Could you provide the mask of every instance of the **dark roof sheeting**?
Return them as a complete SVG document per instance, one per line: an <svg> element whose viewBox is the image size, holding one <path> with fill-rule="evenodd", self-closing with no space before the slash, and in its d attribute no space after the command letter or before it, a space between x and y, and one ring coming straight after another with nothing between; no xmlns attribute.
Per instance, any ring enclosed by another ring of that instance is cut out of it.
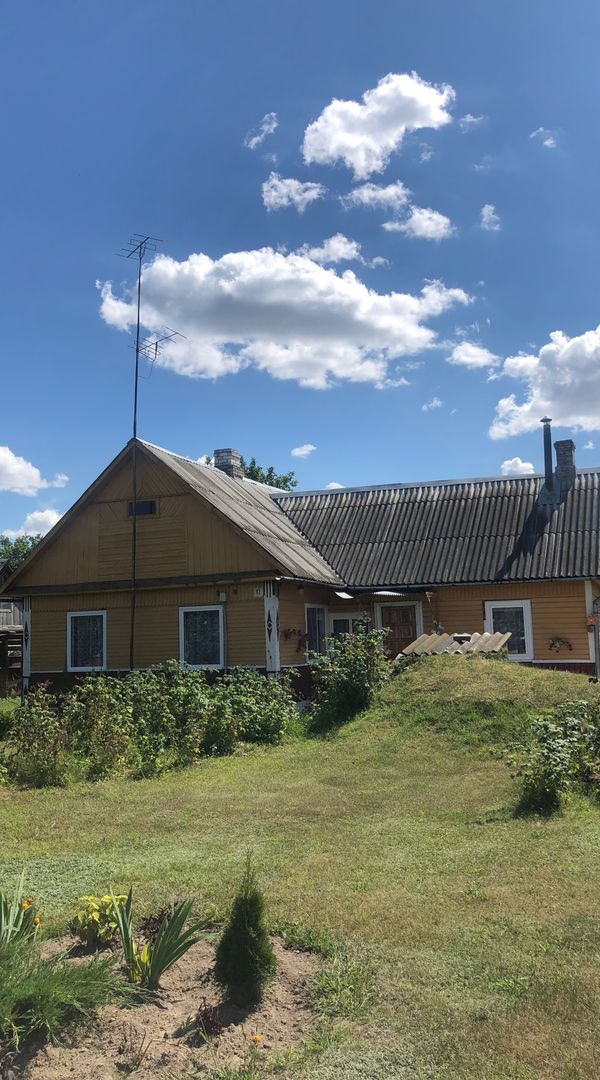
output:
<svg viewBox="0 0 600 1080"><path fill-rule="evenodd" d="M369 587L389 585L416 586L600 577L600 470L580 471L557 505L546 506L539 500L544 484L543 476L403 485L272 496L279 506L350 587Z"/></svg>
<svg viewBox="0 0 600 1080"><path fill-rule="evenodd" d="M195 492L241 530L281 567L283 575L305 580L340 585L340 579L317 550L307 540L296 527L279 509L266 485L231 478L221 470L201 464L145 442L140 442L144 449L174 472Z"/></svg>

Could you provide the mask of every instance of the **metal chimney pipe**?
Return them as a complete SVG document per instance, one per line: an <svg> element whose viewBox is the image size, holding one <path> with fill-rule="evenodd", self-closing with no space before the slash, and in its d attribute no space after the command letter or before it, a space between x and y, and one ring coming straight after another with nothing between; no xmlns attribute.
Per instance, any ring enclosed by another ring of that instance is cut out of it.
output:
<svg viewBox="0 0 600 1080"><path fill-rule="evenodd" d="M546 416L539 421L544 425L543 431L544 445L544 460L545 482L545 487L547 491L552 492L554 488L553 462L552 447L551 418Z"/></svg>

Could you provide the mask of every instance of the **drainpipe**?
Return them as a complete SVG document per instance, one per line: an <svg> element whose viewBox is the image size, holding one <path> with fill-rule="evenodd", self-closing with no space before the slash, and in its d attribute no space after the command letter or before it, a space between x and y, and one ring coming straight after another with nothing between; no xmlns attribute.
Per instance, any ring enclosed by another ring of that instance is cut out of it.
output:
<svg viewBox="0 0 600 1080"><path fill-rule="evenodd" d="M598 632L598 624L600 601L600 596L593 599L592 611L597 620L593 630L595 645L595 670L596 678L600 680L600 644Z"/></svg>

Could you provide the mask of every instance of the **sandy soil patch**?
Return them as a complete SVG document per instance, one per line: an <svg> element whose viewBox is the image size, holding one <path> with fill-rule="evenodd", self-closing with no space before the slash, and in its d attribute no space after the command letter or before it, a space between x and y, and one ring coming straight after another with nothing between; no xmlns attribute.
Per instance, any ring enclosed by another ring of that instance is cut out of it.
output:
<svg viewBox="0 0 600 1080"><path fill-rule="evenodd" d="M193 1068L208 1072L221 1064L240 1065L253 1035L261 1035L260 1053L290 1047L311 1035L317 1020L308 1000L308 986L319 965L319 959L312 954L284 949L278 942L274 945L279 971L260 1005L253 1010L243 1010L226 1002L212 976L214 945L201 940L163 977L160 991L156 999L130 1008L104 1007L98 1011L98 1024L90 1029L76 1032L70 1040L60 1047L48 1046L38 1051L22 1073L24 1080L112 1080L121 1075L140 1080L156 1080L164 1069L171 1076L181 1076ZM223 1032L208 1045L195 1046L190 1024L204 1003L218 1006Z"/></svg>

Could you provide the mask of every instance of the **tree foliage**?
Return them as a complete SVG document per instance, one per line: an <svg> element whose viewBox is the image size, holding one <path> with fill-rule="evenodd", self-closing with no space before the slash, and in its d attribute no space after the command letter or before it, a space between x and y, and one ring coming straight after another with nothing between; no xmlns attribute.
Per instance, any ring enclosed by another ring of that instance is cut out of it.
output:
<svg viewBox="0 0 600 1080"><path fill-rule="evenodd" d="M281 474L276 473L275 468L271 465L265 469L257 463L256 458L253 456L248 463L242 456L241 464L246 478L252 480L285 490L292 490L297 486L298 482L293 471L287 473Z"/></svg>
<svg viewBox="0 0 600 1080"><path fill-rule="evenodd" d="M43 537L39 534L35 535L23 535L12 539L5 535L0 535L0 562L6 559L10 565L11 571L15 570L38 544Z"/></svg>

